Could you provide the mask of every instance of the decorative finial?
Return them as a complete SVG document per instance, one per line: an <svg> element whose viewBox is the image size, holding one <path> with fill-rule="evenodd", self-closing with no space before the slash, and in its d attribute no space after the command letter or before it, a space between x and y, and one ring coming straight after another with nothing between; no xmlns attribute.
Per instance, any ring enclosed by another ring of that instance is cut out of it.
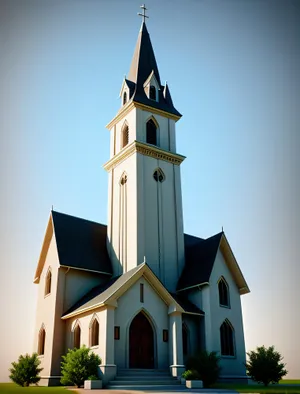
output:
<svg viewBox="0 0 300 394"><path fill-rule="evenodd" d="M222 232L224 232L223 229L223 225L222 228Z"/></svg>
<svg viewBox="0 0 300 394"><path fill-rule="evenodd" d="M53 210L53 204L52 206L52 212Z"/></svg>
<svg viewBox="0 0 300 394"><path fill-rule="evenodd" d="M144 255L144 259L143 263L147 264L146 263L146 257Z"/></svg>
<svg viewBox="0 0 300 394"><path fill-rule="evenodd" d="M146 12L147 8L146 9L145 4L144 4L141 6L139 7L143 9L143 13L138 13L138 15L143 17L143 21L145 24L145 18L149 18L150 17L146 16Z"/></svg>

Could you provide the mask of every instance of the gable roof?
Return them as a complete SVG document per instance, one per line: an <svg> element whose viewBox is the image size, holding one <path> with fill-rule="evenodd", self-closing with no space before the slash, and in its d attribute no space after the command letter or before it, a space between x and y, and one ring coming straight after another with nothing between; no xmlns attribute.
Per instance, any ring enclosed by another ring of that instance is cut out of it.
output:
<svg viewBox="0 0 300 394"><path fill-rule="evenodd" d="M219 233L205 240L196 237L185 235L185 256L186 262L177 286L177 290L180 290L196 286L200 284L208 283L220 243L222 233Z"/></svg>
<svg viewBox="0 0 300 394"><path fill-rule="evenodd" d="M199 309L189 301L185 300L183 296L179 296L169 293L147 264L143 263L134 268L122 275L112 278L107 284L98 286L94 288L77 302L67 311L64 314L61 318L66 319L84 312L106 305L114 305L119 297L123 294L142 276L143 276L157 292L167 305L173 304L177 310L183 313L188 313L200 315L204 315L204 312Z"/></svg>
<svg viewBox="0 0 300 394"><path fill-rule="evenodd" d="M107 226L94 222L54 211L51 211L41 253L35 275L34 283L38 283L46 258L51 239L55 236L58 255L60 265L76 269L92 271L109 275L112 275L112 266L107 251L106 242L107 230Z"/></svg>
<svg viewBox="0 0 300 394"><path fill-rule="evenodd" d="M231 249L224 232L221 232L207 239L203 239L185 234L185 258L186 262L177 286L177 291L180 291L195 287L200 285L209 284L210 277L214 264L218 250L220 249L224 257L226 263L241 294L246 294L250 291Z"/></svg>

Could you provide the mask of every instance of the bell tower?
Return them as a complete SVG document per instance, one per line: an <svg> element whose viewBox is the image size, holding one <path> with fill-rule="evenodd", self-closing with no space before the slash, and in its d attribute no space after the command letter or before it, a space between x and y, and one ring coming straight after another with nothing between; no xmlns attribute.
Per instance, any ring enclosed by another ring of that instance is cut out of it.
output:
<svg viewBox="0 0 300 394"><path fill-rule="evenodd" d="M143 19L128 75L123 81L120 93L121 107L117 114L107 126L110 131L110 160L103 166L109 175L108 210L108 248L115 275L122 274L145 261L170 292L175 291L178 279L184 266L184 242L180 166L185 157L177 153L176 146L175 124L181 118L181 114L174 107L168 85L162 85L154 53L145 21L146 15Z"/></svg>

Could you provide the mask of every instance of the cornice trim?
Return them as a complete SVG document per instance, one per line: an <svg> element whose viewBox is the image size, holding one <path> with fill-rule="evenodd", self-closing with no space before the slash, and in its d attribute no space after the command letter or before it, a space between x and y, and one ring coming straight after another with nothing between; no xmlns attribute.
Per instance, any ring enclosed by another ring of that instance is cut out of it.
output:
<svg viewBox="0 0 300 394"><path fill-rule="evenodd" d="M153 158L171 163L175 165L180 165L186 157L184 156L170 152L148 144L139 142L134 140L133 142L124 149L123 149L116 155L103 165L104 169L109 172L110 171L130 156L135 153L139 153L145 156L153 157Z"/></svg>
<svg viewBox="0 0 300 394"><path fill-rule="evenodd" d="M115 117L106 126L107 130L111 130L113 126L121 120L134 108L138 108L149 112L153 114L156 114L161 115L170 119L177 121L181 118L181 116L175 115L157 108L132 101L128 101L119 111Z"/></svg>

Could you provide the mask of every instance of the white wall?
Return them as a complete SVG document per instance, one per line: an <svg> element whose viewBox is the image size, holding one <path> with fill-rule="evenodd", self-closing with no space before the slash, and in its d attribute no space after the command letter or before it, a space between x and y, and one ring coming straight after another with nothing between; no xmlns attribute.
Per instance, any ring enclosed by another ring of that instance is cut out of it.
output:
<svg viewBox="0 0 300 394"><path fill-rule="evenodd" d="M33 352L38 352L38 336L40 328L44 325L46 333L45 346L45 352L44 356L39 356L41 363L42 373L41 371L41 376L51 376L51 368L53 349L54 322L55 318L55 311L58 280L59 265L55 239L53 235L52 237L46 258L45 264L41 273L40 280L38 287L38 296L37 303L36 320L34 334L34 345ZM51 268L52 277L51 284L51 293L45 296L45 280L49 267Z"/></svg>
<svg viewBox="0 0 300 394"><path fill-rule="evenodd" d="M237 287L227 266L220 249L217 254L215 263L211 275L209 283L210 305L210 314L212 335L211 342L211 349L216 351L221 352L220 333L220 327L226 318L231 322L234 329L235 347L235 357L226 356L222 356L221 364L222 370L222 375L245 375L245 368L243 364L245 361L245 348L241 302L240 295ZM222 307L219 304L218 281L222 275L227 282L229 287L230 301L230 308Z"/></svg>
<svg viewBox="0 0 300 394"><path fill-rule="evenodd" d="M168 353L169 345L167 342L163 342L163 329L168 329L169 324L168 317L168 307L144 278L142 276L118 301L118 306L115 310L115 325L120 327L120 340L115 340L115 364L117 364L119 368L129 368L129 329L131 322L138 312L143 308L145 309L152 323L155 333L155 351L157 355L157 368L168 368L169 364ZM140 283L144 283L144 303L140 303Z"/></svg>

